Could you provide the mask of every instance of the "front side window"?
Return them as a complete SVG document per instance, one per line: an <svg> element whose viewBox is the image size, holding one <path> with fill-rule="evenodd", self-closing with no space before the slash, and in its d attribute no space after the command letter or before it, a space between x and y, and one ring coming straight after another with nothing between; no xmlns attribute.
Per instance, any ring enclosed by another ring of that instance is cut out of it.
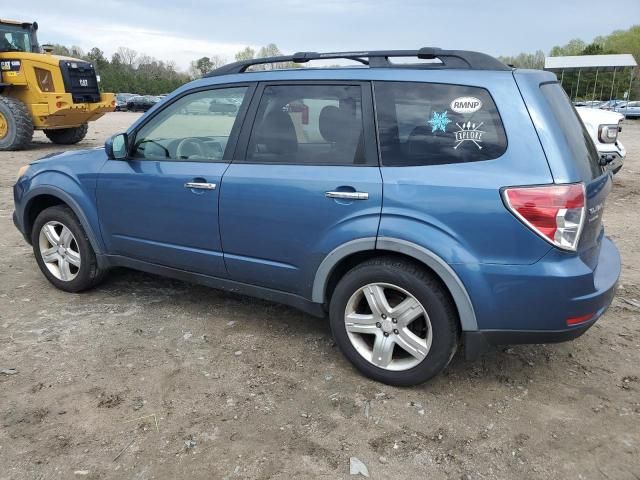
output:
<svg viewBox="0 0 640 480"><path fill-rule="evenodd" d="M361 87L357 85L283 85L265 87L259 105L247 150L246 161L254 163L276 163L308 165L356 165L365 163Z"/></svg>
<svg viewBox="0 0 640 480"><path fill-rule="evenodd" d="M383 166L415 166L459 163L494 159L505 153L507 142L502 122L491 95L484 89L475 87L445 84L402 82L375 82L374 87L379 139Z"/></svg>
<svg viewBox="0 0 640 480"><path fill-rule="evenodd" d="M137 159L149 160L196 161L219 161L223 159L227 144L241 107L244 101L247 87L234 87L221 89L202 91L186 95L173 103L160 112L139 130L135 139L132 156Z"/></svg>

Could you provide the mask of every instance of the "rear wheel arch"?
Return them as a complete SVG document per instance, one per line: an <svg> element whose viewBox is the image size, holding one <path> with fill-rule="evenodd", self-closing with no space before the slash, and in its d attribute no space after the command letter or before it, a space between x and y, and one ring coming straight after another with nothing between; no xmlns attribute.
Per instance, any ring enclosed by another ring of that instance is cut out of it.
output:
<svg viewBox="0 0 640 480"><path fill-rule="evenodd" d="M313 286L312 298L313 302L327 304L335 287L342 276L352 268L361 263L372 258L384 256L393 256L403 258L419 265L432 274L441 282L452 299L458 314L461 330L466 331L473 331L478 330L477 322L474 309L470 298L463 283L448 263L428 249L404 240L386 237L361 239L350 242L336 248L324 259L317 271Z"/></svg>

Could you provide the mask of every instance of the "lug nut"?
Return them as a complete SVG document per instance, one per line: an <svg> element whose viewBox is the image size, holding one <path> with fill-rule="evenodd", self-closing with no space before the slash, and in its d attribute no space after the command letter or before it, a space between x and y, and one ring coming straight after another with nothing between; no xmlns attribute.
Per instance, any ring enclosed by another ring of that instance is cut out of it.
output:
<svg viewBox="0 0 640 480"><path fill-rule="evenodd" d="M381 315L382 319L386 319L388 317L384 314Z"/></svg>
<svg viewBox="0 0 640 480"><path fill-rule="evenodd" d="M395 323L393 324L397 323L397 319L396 318L392 318L392 323Z"/></svg>
<svg viewBox="0 0 640 480"><path fill-rule="evenodd" d="M397 335L399 334L399 331L396 329L395 330L394 328L393 333Z"/></svg>
<svg viewBox="0 0 640 480"><path fill-rule="evenodd" d="M379 322L377 322L376 325L377 328L381 328L381 323Z"/></svg>
<svg viewBox="0 0 640 480"><path fill-rule="evenodd" d="M389 333L388 332L384 332L384 336L387 337L389 336Z"/></svg>

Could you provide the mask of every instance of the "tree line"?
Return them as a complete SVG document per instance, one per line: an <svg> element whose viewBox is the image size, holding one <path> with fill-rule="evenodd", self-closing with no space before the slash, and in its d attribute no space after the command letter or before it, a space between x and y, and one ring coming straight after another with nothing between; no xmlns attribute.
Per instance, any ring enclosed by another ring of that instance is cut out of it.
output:
<svg viewBox="0 0 640 480"><path fill-rule="evenodd" d="M207 73L233 60L237 61L282 55L276 44L271 43L256 50L249 46L236 53L231 60L217 54L202 57L192 61L187 72L181 72L173 61L162 61L126 47L121 47L108 59L100 48L95 47L87 52L76 46L68 47L57 44L53 46L53 53L87 60L93 62L101 78L101 87L104 91L137 93L153 95L170 92L188 81L201 77ZM564 88L572 99L587 100L606 100L610 98L622 98L628 89L632 72L628 69L612 72L599 71L596 83L596 72L567 72L558 75ZM640 24L625 30L615 31L609 35L596 37L589 44L579 39L574 39L561 46L555 46L549 51L549 56L581 55L631 53L637 61L640 60ZM545 54L541 49L533 53L522 53L516 56L503 56L498 58L505 63L518 68L544 69ZM283 62L275 65L257 65L250 68L254 70L264 70L276 68L295 68L301 66L291 62ZM640 99L640 70L636 68L630 98Z"/></svg>
<svg viewBox="0 0 640 480"><path fill-rule="evenodd" d="M100 83L102 91L132 93L154 95L170 92L187 82L200 77L209 72L229 62L224 56L219 55L205 56L191 62L188 72L181 72L177 67L175 62L158 60L145 54L126 47L120 47L109 59L100 48L95 47L87 52L77 46L68 47L60 44L53 44L52 54L62 55L85 60L93 63L100 78ZM236 61L282 55L277 46L272 43L257 50L248 47L236 53L234 57ZM289 62L275 65L257 65L251 69L258 70L263 70L275 68L294 68L298 65Z"/></svg>
<svg viewBox="0 0 640 480"><path fill-rule="evenodd" d="M640 99L640 68L634 70L627 68L614 71L597 71L597 79L595 71L572 72L556 73L570 98L580 100L599 100L620 99L624 97L625 93L633 100ZM640 25L631 26L628 30L617 30L609 35L595 37L591 43L587 43L580 39L572 39L566 45L555 46L549 51L549 56L571 56L630 53L634 56L636 62L640 61ZM544 68L545 53L539 50L534 53L522 53L516 56L498 57L501 61L519 68L529 68L540 69ZM630 96L628 91L631 79L632 81Z"/></svg>

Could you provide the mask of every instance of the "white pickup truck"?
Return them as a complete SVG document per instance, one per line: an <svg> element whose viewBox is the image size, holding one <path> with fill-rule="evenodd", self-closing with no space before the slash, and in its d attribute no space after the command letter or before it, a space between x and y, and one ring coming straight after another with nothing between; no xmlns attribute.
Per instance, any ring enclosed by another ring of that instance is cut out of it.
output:
<svg viewBox="0 0 640 480"><path fill-rule="evenodd" d="M622 114L616 112L603 110L598 108L578 107L576 109L594 143L603 162L606 162L606 167L615 174L622 168L626 152L625 148L618 139L618 135L622 128L621 124L624 118Z"/></svg>

